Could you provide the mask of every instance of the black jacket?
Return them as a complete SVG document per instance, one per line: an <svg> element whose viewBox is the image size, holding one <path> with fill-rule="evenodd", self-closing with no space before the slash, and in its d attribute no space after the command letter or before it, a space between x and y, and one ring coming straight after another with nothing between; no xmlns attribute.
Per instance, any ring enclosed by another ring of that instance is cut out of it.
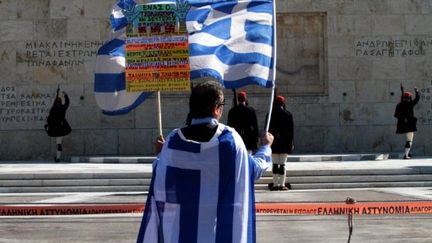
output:
<svg viewBox="0 0 432 243"><path fill-rule="evenodd" d="M414 115L414 107L418 102L420 98L419 94L417 91L414 100L410 101L401 101L396 107L394 115L397 119L397 128L396 133L400 134L409 132L413 132L417 131L417 127L416 126L417 122L417 118Z"/></svg>
<svg viewBox="0 0 432 243"><path fill-rule="evenodd" d="M54 103L54 104L50 110L47 120L47 124L45 125L45 129L47 133L50 137L59 137L67 135L71 132L72 129L65 118L66 114L66 110L68 109L70 101L68 95L65 95L65 104L58 104Z"/></svg>
<svg viewBox="0 0 432 243"><path fill-rule="evenodd" d="M274 106L272 112L271 119L269 128L269 132L274 136L274 140L271 147L273 153L292 153L293 149L293 143L294 131L293 129L294 125L293 118L291 113L280 106Z"/></svg>
<svg viewBox="0 0 432 243"><path fill-rule="evenodd" d="M227 125L233 127L239 133L243 140L246 146L247 150L251 150L253 151L257 149L257 144L259 135L257 119L256 113L254 108L250 106L240 104L230 109L228 116Z"/></svg>

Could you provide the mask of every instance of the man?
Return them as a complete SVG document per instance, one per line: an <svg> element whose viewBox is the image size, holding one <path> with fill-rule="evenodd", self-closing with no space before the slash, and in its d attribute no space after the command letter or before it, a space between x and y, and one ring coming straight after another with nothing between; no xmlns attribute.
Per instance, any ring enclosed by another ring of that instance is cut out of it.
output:
<svg viewBox="0 0 432 243"><path fill-rule="evenodd" d="M235 106L230 109L228 116L227 125L233 127L239 133L243 140L249 153L254 152L257 148L257 143L259 135L258 128L257 118L256 114L255 109L247 104L247 92L238 92L237 98L239 103Z"/></svg>
<svg viewBox="0 0 432 243"><path fill-rule="evenodd" d="M222 86L213 80L198 84L193 89L189 101L190 111L192 118L191 125L172 131L167 137L166 143L161 138L159 144L164 144L153 166L153 176L138 237L137 242L175 242L202 243L223 242L248 243L255 242L255 215L254 180L258 179L271 164L271 145L274 137L269 133L265 133L261 138L262 145L254 156L248 155L246 148L239 134L233 129L218 122L223 113L224 99Z"/></svg>
<svg viewBox="0 0 432 243"><path fill-rule="evenodd" d="M50 110L47 119L47 121L44 127L49 137L56 137L57 150L54 159L55 162L60 162L63 149L62 144L63 137L69 134L72 130L69 124L66 119L66 112L69 106L70 102L69 98L66 92L63 92L65 102L66 103L62 104L62 100L59 94L60 88L58 88L54 101L53 105Z"/></svg>
<svg viewBox="0 0 432 243"><path fill-rule="evenodd" d="M405 92L403 87L401 84L401 101L397 104L394 115L397 119L397 125L396 134L405 134L406 139L404 156L402 157L405 159L411 159L411 154L410 152L412 145L414 134L417 130L417 119L414 115L414 108L420 99L420 95L419 91L416 86L414 89L415 93L415 97L413 100L411 92Z"/></svg>
<svg viewBox="0 0 432 243"><path fill-rule="evenodd" d="M293 128L294 124L292 114L286 110L285 105L285 98L282 96L277 96L274 103L269 129L269 130L274 136L274 142L271 147L273 152L272 156L273 166L272 170L273 174L273 183L270 188L273 191L280 190L285 191L289 189L285 184L286 178L286 174L285 163L289 154L292 153L293 147L293 141L294 133Z"/></svg>

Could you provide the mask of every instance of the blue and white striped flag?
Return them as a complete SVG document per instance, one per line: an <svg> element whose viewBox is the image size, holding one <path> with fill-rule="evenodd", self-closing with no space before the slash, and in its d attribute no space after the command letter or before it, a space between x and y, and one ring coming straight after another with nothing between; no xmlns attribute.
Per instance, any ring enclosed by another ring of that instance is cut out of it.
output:
<svg viewBox="0 0 432 243"><path fill-rule="evenodd" d="M268 87L273 87L274 83L274 37L273 24L274 12L272 0L188 0L191 7L186 18L189 37L191 79L206 77L211 77L221 81L226 88L237 88L252 84Z"/></svg>
<svg viewBox="0 0 432 243"><path fill-rule="evenodd" d="M125 46L127 19L121 10L130 8L136 5L135 0L121 0L112 8L112 13L110 17L111 21L112 33L113 39L102 46L98 51L96 61L94 90L97 103L102 110L103 113L109 115L118 115L127 113L139 105L148 97L153 93L139 92L126 92L125 66L126 62L125 57Z"/></svg>
<svg viewBox="0 0 432 243"><path fill-rule="evenodd" d="M191 74L191 80L206 77L211 77L221 82L225 88L231 89L253 84L265 87L274 87L274 36L273 25L274 12L272 0L187 0L191 7L186 17L188 31ZM122 10L131 8L137 4L134 0L120 0L113 8L111 16L111 22L113 34L113 39L100 48L96 59L95 86L96 101L101 108L104 114L114 115L127 113L136 107L152 94L143 92L126 92L125 67L125 45L127 20ZM172 3L177 1L171 0L153 0L152 3Z"/></svg>
<svg viewBox="0 0 432 243"><path fill-rule="evenodd" d="M176 3L176 0L152 0L152 3L159 4L170 3L168 4Z"/></svg>
<svg viewBox="0 0 432 243"><path fill-rule="evenodd" d="M262 146L253 156L248 154L241 137L234 129L219 123L216 133L210 141L201 143L186 139L180 130L175 130L169 134L162 150L154 164L152 180L140 229L138 234L137 243L158 242L185 243L255 243L255 212L254 181L260 178L271 164L271 150L269 146Z"/></svg>

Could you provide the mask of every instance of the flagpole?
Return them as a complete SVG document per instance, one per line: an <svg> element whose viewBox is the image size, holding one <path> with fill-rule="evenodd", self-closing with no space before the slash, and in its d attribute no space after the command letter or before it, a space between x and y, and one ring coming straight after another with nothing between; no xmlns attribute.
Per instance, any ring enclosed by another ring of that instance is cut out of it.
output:
<svg viewBox="0 0 432 243"><path fill-rule="evenodd" d="M161 102L160 91L161 90L157 91L157 106L158 118L158 122L159 136L162 137L163 137L162 128L162 121L161 106Z"/></svg>
<svg viewBox="0 0 432 243"><path fill-rule="evenodd" d="M271 119L271 115L273 107L274 98L276 82L276 71L277 51L277 41L276 14L276 0L272 0L273 6L273 85L271 93L270 105L268 115L265 131L268 131Z"/></svg>

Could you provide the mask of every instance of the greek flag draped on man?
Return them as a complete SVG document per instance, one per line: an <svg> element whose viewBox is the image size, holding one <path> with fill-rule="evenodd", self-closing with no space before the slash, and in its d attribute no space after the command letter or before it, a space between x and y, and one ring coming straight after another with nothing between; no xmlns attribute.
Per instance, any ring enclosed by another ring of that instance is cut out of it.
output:
<svg viewBox="0 0 432 243"><path fill-rule="evenodd" d="M248 155L247 151L240 136L234 129L219 123L217 131L210 141L200 143L185 139L180 130L175 130L169 134L164 144L163 151L154 162L152 180L138 237L137 242L142 243L180 242L185 243L255 243L255 213L254 180L258 179L271 164L271 150L269 146L261 147L254 156Z"/></svg>

